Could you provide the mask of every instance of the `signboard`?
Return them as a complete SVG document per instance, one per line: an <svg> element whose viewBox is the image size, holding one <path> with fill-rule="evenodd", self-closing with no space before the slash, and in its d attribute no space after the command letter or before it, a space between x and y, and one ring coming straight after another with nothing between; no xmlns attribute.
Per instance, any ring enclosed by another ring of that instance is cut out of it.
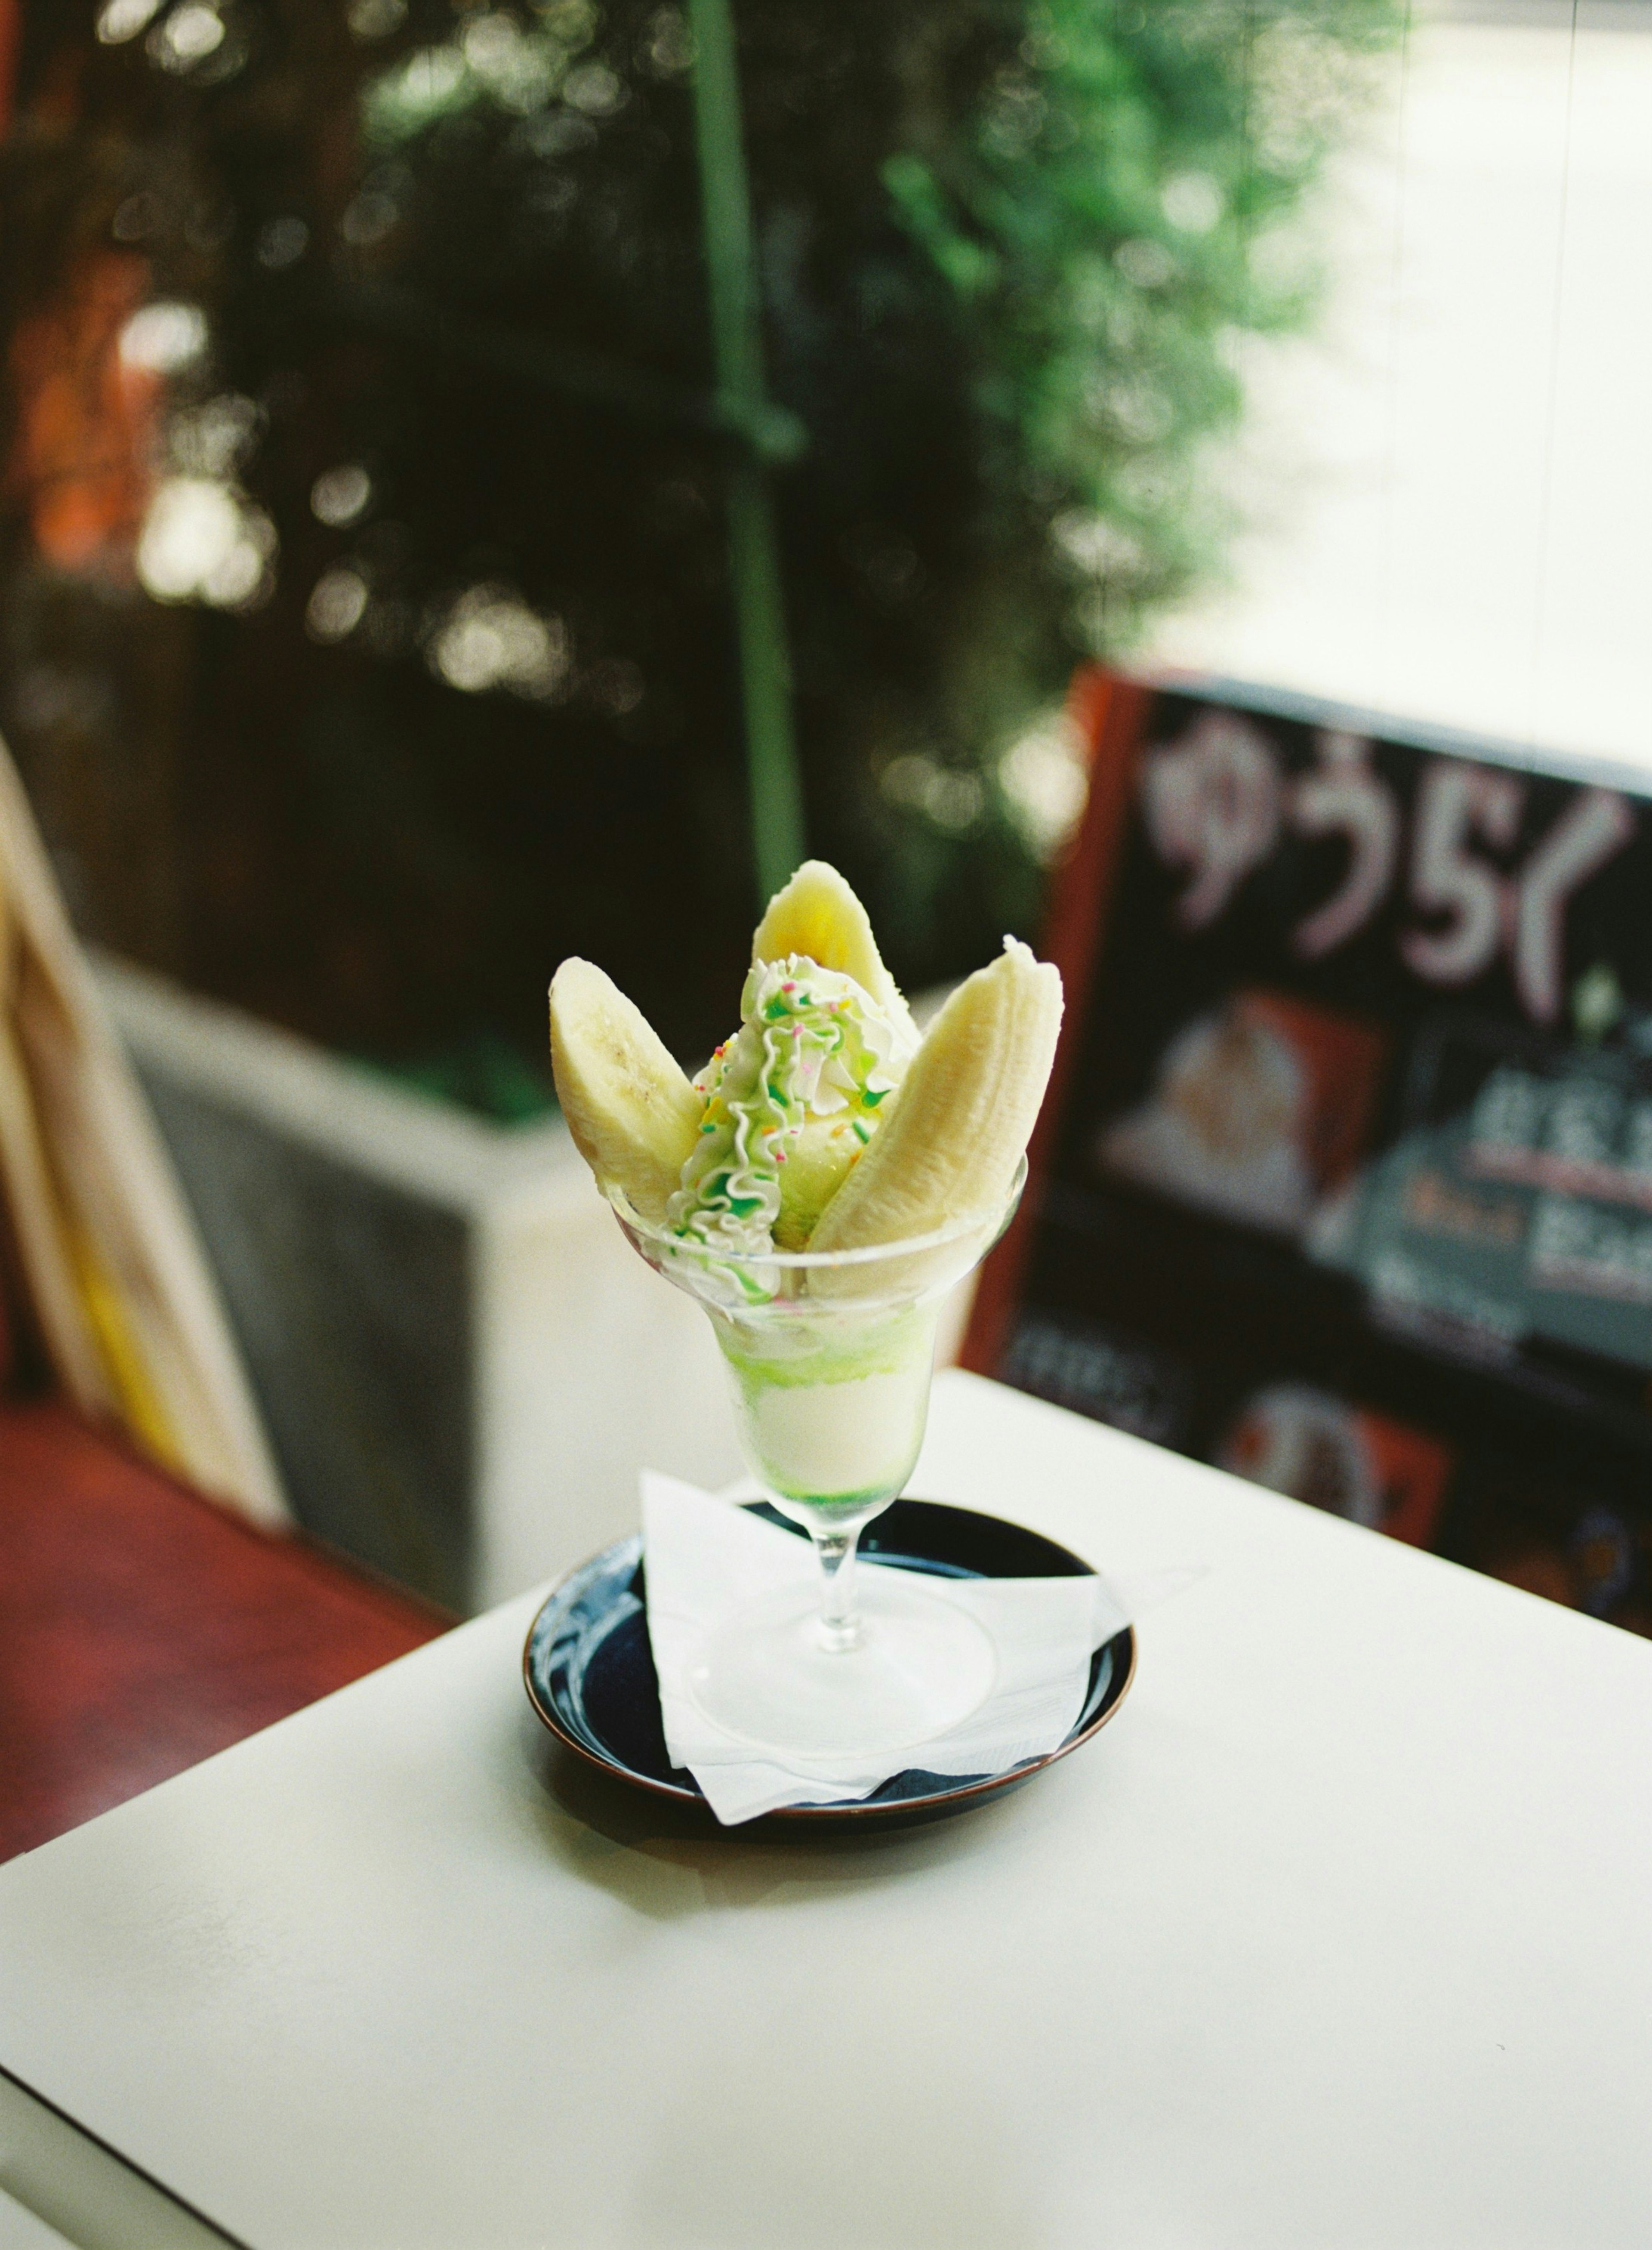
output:
<svg viewBox="0 0 1652 2250"><path fill-rule="evenodd" d="M1242 691L1158 687L1085 674L1074 708L1096 743L1090 813L1060 887L1049 949L1068 983L1068 1018L1025 1211L986 1273L966 1362L1128 1429L1646 1630L1652 1622L1652 797L1614 776L1531 769L1495 748L1371 732L1337 714Z"/></svg>

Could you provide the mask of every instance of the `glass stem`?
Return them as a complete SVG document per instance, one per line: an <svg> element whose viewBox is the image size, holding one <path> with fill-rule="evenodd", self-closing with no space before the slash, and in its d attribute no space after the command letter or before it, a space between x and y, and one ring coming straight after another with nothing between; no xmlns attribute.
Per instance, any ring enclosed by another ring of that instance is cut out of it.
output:
<svg viewBox="0 0 1652 2250"><path fill-rule="evenodd" d="M845 1531L810 1531L823 1574L820 1624L821 1644L829 1651L839 1653L854 1649L861 1644L862 1628L855 1601L855 1560L860 1525Z"/></svg>

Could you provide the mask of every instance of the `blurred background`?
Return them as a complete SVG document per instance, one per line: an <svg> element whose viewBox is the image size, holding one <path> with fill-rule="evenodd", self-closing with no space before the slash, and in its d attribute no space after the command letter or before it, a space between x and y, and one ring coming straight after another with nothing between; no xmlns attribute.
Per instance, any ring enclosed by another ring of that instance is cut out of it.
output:
<svg viewBox="0 0 1652 2250"><path fill-rule="evenodd" d="M427 0L107 0L101 9L46 1L22 18L9 141L3 720L82 928L133 958L501 1117L528 1116L549 1101L542 1022L547 967L572 949L600 960L685 1054L724 1035L756 901L724 497L741 445L695 421L717 386L691 100L694 33L678 8L566 0L520 10ZM1304 328L1326 261L1314 190L1339 149L1379 146L1383 70L1404 29L1392 0L1157 7L1015 0L776 1L738 16L742 113L770 393L797 421L797 456L770 467L809 844L859 885L903 981L919 988L974 965L1008 928L1036 929L1045 866L1083 793L1058 729L1035 728L1081 654L1119 654L1221 566L1236 517L1206 456L1241 420L1248 340Z"/></svg>
<svg viewBox="0 0 1652 2250"><path fill-rule="evenodd" d="M703 1342L592 1265L552 1115L543 994L565 953L601 962L692 1066L729 1029L758 905L802 847L845 869L908 989L940 986L1042 923L1048 885L1084 807L1086 748L1065 713L1074 667L1098 659L1240 677L1417 721L1652 766L1639 706L1652 307L1635 270L1652 209L1652 38L1624 0L741 0L733 10L634 0L6 0L0 517L0 726L203 1227L299 1515L313 1529L451 1604L497 1597L623 1513L630 1466L575 1426L619 1411L616 1356L655 1336L637 1444L710 1475L726 1438L693 1418ZM589 1379L550 1398L543 1367L578 1329Z"/></svg>

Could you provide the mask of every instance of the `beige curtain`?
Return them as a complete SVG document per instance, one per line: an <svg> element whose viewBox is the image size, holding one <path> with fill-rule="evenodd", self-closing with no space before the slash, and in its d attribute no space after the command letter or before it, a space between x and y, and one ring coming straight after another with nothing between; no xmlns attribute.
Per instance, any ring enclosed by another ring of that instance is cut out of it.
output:
<svg viewBox="0 0 1652 2250"><path fill-rule="evenodd" d="M0 744L0 1196L33 1318L64 1391L85 1414L117 1425L140 1449L196 1487L270 1526L291 1522L279 1482L227 1324L180 1193L133 1077L107 1023L68 921L16 770Z"/></svg>

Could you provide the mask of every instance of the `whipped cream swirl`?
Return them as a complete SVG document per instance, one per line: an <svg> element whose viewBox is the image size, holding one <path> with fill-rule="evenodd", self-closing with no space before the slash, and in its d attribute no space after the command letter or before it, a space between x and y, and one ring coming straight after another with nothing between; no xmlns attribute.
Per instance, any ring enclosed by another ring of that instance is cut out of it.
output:
<svg viewBox="0 0 1652 2250"><path fill-rule="evenodd" d="M886 1011L853 978L796 955L753 967L741 997L741 1027L716 1053L696 1083L707 1098L698 1143L683 1166L682 1183L668 1205L667 1223L678 1236L746 1257L770 1251L781 1199L781 1171L807 1124L813 1119L845 1118L864 1144L876 1128L879 1106L898 1085L919 1042L908 1014Z"/></svg>

